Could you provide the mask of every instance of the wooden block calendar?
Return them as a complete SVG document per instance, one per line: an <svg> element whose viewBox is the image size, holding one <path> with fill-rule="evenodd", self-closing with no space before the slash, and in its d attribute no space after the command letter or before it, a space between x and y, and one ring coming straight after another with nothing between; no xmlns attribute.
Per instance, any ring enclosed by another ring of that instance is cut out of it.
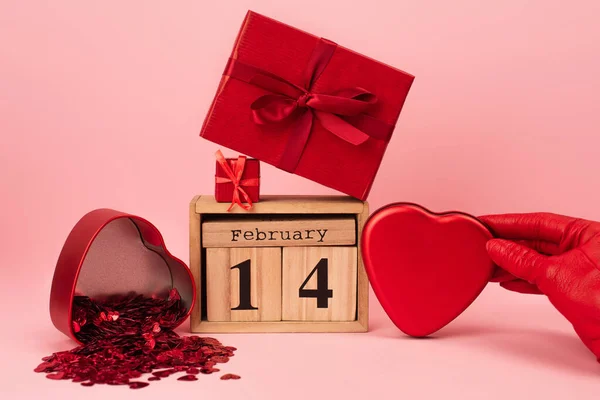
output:
<svg viewBox="0 0 600 400"><path fill-rule="evenodd" d="M229 203L217 203L214 196L194 196L190 204L190 266L197 288L197 299L190 318L192 332L220 333L267 332L368 332L368 280L361 257L359 239L369 212L367 203L348 196L264 196L248 211L235 207L228 213Z"/></svg>

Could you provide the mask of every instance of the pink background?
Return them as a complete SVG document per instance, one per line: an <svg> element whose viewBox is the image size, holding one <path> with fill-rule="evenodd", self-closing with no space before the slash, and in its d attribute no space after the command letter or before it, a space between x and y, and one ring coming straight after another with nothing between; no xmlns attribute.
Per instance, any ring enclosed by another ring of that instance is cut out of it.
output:
<svg viewBox="0 0 600 400"><path fill-rule="evenodd" d="M54 265L69 230L85 212L103 206L144 216L161 229L172 252L187 261L188 201L196 194L211 194L213 187L215 145L197 136L243 17L249 8L329 39L416 75L416 79L369 199L372 209L394 201L415 201L437 211L454 209L476 214L506 212L549 211L600 220L600 187L598 178L600 63L598 48L600 1L479 1L381 1L355 2L337 0L271 1L130 1L108 2L4 0L0 2L0 160L3 260L0 392L21 397L70 398L176 398L296 399L319 398L458 398L462 399L597 398L600 366L575 336L570 326L544 298L514 294L490 285L468 310L432 340L409 340L394 328L372 296L370 333L350 335L213 335L240 349L223 371L242 374L242 380L223 382L216 376L201 376L200 382L162 381L138 392L121 387L84 388L66 381L56 382L32 372L41 357L74 344L52 327L48 313L48 298ZM336 194L332 191L264 164L262 192L268 194Z"/></svg>

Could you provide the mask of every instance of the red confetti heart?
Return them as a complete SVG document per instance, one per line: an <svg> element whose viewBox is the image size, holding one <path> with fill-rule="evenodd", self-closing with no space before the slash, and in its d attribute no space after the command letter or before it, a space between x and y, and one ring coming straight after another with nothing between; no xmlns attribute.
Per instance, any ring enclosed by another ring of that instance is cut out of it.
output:
<svg viewBox="0 0 600 400"><path fill-rule="evenodd" d="M231 380L231 379L235 380L240 379L240 376L233 374L226 374L220 377L221 380Z"/></svg>
<svg viewBox="0 0 600 400"><path fill-rule="evenodd" d="M65 373L63 372L58 372L56 373L47 375L46 377L49 379L59 380L64 378Z"/></svg>
<svg viewBox="0 0 600 400"><path fill-rule="evenodd" d="M132 389L136 389L143 388L149 385L149 383L145 382L141 382L137 381L139 382L129 382L129 387Z"/></svg>
<svg viewBox="0 0 600 400"><path fill-rule="evenodd" d="M176 380L183 381L194 381L198 380L196 376L194 375L185 375L180 377Z"/></svg>

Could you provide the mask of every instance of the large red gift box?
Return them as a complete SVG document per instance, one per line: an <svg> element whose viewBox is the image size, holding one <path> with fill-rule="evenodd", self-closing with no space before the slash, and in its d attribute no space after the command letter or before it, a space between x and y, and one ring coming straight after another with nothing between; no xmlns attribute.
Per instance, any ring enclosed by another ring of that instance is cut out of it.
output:
<svg viewBox="0 0 600 400"><path fill-rule="evenodd" d="M414 79L412 75L364 56L330 41L313 35L249 10L242 25L216 94L203 125L200 136L213 142L362 200L367 198L408 93Z"/></svg>

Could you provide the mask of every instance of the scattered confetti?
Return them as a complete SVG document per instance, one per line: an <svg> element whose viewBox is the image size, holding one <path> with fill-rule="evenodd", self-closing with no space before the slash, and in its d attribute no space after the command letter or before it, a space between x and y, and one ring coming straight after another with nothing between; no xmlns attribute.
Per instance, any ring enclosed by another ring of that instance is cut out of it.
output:
<svg viewBox="0 0 600 400"><path fill-rule="evenodd" d="M46 378L57 380L71 380L85 386L92 386L96 384L127 385L132 389L146 388L150 383L135 380L146 374L151 374L147 381L157 381L177 373L185 373L176 380L183 381L198 381L197 374L211 374L220 370L215 365L228 362L237 349L230 346L224 346L214 338L194 336L179 336L173 330L187 313L177 290L173 289L166 298L148 297L141 295L114 296L102 301L95 301L85 296L76 296L73 305L73 330L77 339L83 344L73 349L55 353L42 359L42 363L33 370L39 373L47 373ZM239 375L225 374L220 379L239 379Z"/></svg>

